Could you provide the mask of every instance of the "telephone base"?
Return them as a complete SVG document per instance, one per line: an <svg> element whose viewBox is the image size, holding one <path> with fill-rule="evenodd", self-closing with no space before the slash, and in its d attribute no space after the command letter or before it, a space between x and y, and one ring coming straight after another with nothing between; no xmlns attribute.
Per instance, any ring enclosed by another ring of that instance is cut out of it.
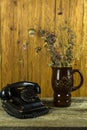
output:
<svg viewBox="0 0 87 130"><path fill-rule="evenodd" d="M8 114L17 118L24 119L30 118L34 118L40 116L41 116L48 113L49 111L48 107L47 107L41 102L39 102L37 107L33 106L33 105L32 103L32 108L26 111L23 111L23 109L16 106L9 101L6 101L6 100L2 102L2 106L4 109ZM35 103L34 104L35 106Z"/></svg>

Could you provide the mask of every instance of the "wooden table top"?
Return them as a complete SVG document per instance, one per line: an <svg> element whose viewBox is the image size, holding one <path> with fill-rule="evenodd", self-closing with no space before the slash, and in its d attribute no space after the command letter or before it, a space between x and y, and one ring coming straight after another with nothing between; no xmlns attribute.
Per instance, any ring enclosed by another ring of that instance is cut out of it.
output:
<svg viewBox="0 0 87 130"><path fill-rule="evenodd" d="M87 98L85 97L75 97L77 98L72 98L72 102L70 107L58 108L53 106L52 101L49 99L45 99L41 101L45 102L45 105L47 105L51 108L50 109L49 113L43 116L37 117L38 118L26 119L19 119L11 116L6 113L3 109L1 104L1 100L0 103L0 127L4 126L7 127L18 127L16 126L21 127L87 127Z"/></svg>

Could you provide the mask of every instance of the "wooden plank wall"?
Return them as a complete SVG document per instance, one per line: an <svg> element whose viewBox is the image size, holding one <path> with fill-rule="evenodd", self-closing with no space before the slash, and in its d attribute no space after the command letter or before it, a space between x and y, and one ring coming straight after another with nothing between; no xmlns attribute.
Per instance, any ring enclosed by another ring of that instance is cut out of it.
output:
<svg viewBox="0 0 87 130"><path fill-rule="evenodd" d="M84 83L82 87L78 90L72 93L73 96L87 96L87 85L86 87L87 81L87 49L86 51L87 45L87 0L62 0L63 15L58 15L59 10L60 0L1 0L0 3L0 25L1 23L0 30L0 89L4 87L6 84L15 82L25 80L36 82L41 86L41 97L51 97L53 96L53 92L51 84L51 69L48 65L50 58L48 55L47 50L43 49L40 54L36 53L35 48L43 44L42 40L37 36L33 37L29 37L28 29L33 28L37 30L41 27L42 29L46 29L54 32L57 26L65 20L70 21L70 24L76 34L76 45L75 49L77 58L81 54L80 58L74 62L73 68L79 69L83 74L84 79ZM76 85L79 81L79 79L77 76Z"/></svg>

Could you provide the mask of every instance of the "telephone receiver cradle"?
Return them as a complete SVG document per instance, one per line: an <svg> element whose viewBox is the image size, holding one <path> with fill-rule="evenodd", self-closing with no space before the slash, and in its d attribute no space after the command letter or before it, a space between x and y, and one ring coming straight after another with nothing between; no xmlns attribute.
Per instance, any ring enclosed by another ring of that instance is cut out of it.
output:
<svg viewBox="0 0 87 130"><path fill-rule="evenodd" d="M5 100L9 100L10 98L14 96L19 96L16 94L18 94L25 89L30 89L30 93L32 90L33 94L40 94L41 92L40 86L36 83L24 81L21 82L17 82L12 84L7 84L7 86L3 88L0 95L1 95L1 99Z"/></svg>
<svg viewBox="0 0 87 130"><path fill-rule="evenodd" d="M45 106L39 98L37 94L40 94L41 92L40 86L37 83L25 81L20 81L22 82L18 82L10 84L9 84L1 90L0 95L2 102L2 106L7 113L17 118L23 119L27 118L31 118L43 115L47 113L48 113L49 110L48 107Z"/></svg>

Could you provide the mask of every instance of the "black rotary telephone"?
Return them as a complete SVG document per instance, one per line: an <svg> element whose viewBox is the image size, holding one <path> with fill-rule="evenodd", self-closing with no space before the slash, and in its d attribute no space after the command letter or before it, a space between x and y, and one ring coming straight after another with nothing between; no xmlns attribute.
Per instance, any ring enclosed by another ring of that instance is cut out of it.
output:
<svg viewBox="0 0 87 130"><path fill-rule="evenodd" d="M38 94L42 93L41 92L40 86L37 83L25 81L20 81L22 82L18 82L11 84L9 84L5 87L4 87L0 93L0 96L2 101L2 105L5 111L9 114L17 118L23 119L26 118L31 118L46 114L49 110L48 107L45 106L41 101L37 95Z"/></svg>

